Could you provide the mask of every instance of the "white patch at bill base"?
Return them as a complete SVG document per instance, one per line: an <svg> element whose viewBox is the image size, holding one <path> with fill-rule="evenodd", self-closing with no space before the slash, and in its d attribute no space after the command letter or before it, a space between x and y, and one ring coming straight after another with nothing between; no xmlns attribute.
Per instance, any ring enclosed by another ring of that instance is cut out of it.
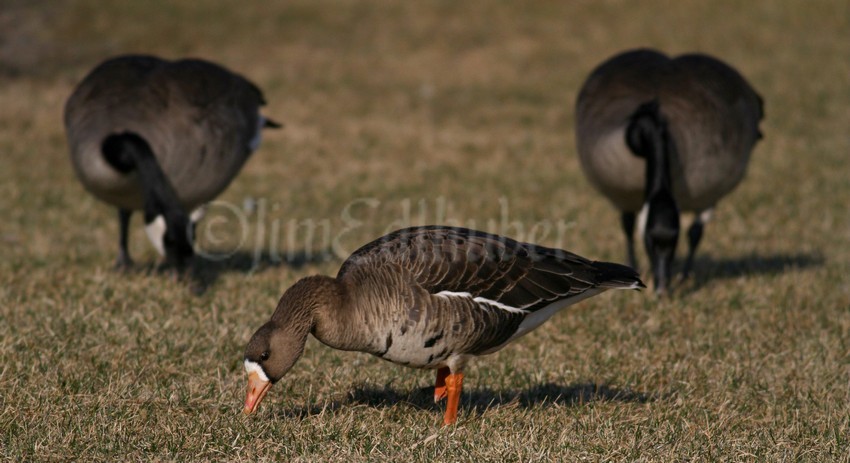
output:
<svg viewBox="0 0 850 463"><path fill-rule="evenodd" d="M244 367L247 374L256 373L261 380L265 382L269 382L269 379L262 368L258 363L245 359L244 363Z"/></svg>

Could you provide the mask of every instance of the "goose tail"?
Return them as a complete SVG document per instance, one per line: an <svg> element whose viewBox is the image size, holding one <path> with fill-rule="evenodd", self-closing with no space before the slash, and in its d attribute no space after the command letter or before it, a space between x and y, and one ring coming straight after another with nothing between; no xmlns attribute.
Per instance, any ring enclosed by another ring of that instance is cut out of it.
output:
<svg viewBox="0 0 850 463"><path fill-rule="evenodd" d="M264 118L263 128L277 129L283 127L283 124L273 120L269 118Z"/></svg>
<svg viewBox="0 0 850 463"><path fill-rule="evenodd" d="M598 286L602 288L615 289L633 289L638 290L646 287L640 278L639 274L632 268L625 265L614 263L597 261L593 263L594 268L599 272L599 281Z"/></svg>

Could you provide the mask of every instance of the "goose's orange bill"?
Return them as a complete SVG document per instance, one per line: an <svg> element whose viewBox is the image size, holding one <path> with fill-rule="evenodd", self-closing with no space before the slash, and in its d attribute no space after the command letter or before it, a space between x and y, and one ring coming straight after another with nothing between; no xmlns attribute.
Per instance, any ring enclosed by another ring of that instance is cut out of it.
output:
<svg viewBox="0 0 850 463"><path fill-rule="evenodd" d="M263 381L256 372L249 373L247 391L243 412L246 414L250 414L254 412L267 393L272 383L268 381Z"/></svg>

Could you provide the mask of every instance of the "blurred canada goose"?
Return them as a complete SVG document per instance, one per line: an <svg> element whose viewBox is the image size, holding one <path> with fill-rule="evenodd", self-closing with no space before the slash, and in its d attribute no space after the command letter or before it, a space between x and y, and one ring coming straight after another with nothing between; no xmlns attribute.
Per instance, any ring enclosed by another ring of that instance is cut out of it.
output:
<svg viewBox="0 0 850 463"><path fill-rule="evenodd" d="M389 361L416 368L436 369L435 401L448 397L444 423L455 423L465 364L472 358L497 351L512 341L536 328L561 309L609 289L643 288L635 270L618 264L591 261L566 251L518 242L508 238L471 230L438 226L429 226L399 230L369 243L353 253L343 264L336 277L312 276L299 280L283 294L271 319L255 332L245 350L244 364L249 377L244 412L253 413L270 387L290 370L302 354L309 332L325 344L336 349L367 352Z"/></svg>
<svg viewBox="0 0 850 463"><path fill-rule="evenodd" d="M151 56L129 55L110 59L97 66L76 88L66 103L64 117L73 166L78 177L86 189L101 200L113 205L119 209L120 233L118 267L128 266L132 263L127 248L127 230L132 211L143 210L147 234L158 251L181 271L193 255L191 225L200 218L202 209L197 209L214 198L228 186L252 152L259 146L261 128L280 126L260 115L259 108L265 103L261 92L254 84L216 64L196 59L168 61Z"/></svg>
<svg viewBox="0 0 850 463"><path fill-rule="evenodd" d="M655 291L663 294L667 290L679 232L679 211L694 211L695 218L688 232L689 251L681 277L688 277L704 226L718 200L734 189L744 176L752 149L761 135L758 124L763 117L763 100L737 71L715 58L700 54L687 54L672 59L654 50L641 49L622 53L606 61L594 70L582 87L576 102L576 123L578 152L583 170L589 179L621 212L621 223L626 236L629 265L636 267L633 239L636 212L641 211L641 229L653 271Z"/></svg>

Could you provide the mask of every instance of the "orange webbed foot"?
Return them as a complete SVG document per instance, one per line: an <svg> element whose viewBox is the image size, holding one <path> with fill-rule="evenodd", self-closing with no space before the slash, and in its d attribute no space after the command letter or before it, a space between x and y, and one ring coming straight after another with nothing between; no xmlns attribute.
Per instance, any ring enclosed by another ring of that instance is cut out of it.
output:
<svg viewBox="0 0 850 463"><path fill-rule="evenodd" d="M458 410L459 400L462 391L463 373L456 373L450 374L445 378L445 382L447 391L447 401L446 410L444 418L444 425L451 425L456 423Z"/></svg>

